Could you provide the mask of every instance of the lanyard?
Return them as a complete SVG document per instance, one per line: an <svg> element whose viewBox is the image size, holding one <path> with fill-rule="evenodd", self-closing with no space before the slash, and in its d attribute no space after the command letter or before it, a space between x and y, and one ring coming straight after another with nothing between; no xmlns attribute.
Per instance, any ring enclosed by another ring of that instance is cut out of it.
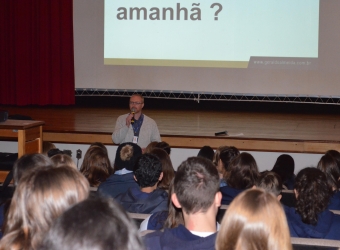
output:
<svg viewBox="0 0 340 250"><path fill-rule="evenodd" d="M144 116L142 113L140 117L140 118L133 123L132 126L134 132L134 136L137 136L138 138L140 131L144 118Z"/></svg>

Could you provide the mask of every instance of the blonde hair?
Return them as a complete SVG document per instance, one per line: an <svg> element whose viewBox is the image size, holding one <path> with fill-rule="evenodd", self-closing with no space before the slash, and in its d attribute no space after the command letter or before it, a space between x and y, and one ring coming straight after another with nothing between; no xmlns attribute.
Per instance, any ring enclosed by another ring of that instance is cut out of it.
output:
<svg viewBox="0 0 340 250"><path fill-rule="evenodd" d="M66 166L73 167L71 168L77 169L76 165L70 156L65 154L57 154L53 156L52 155L51 159L54 164L55 167Z"/></svg>
<svg viewBox="0 0 340 250"><path fill-rule="evenodd" d="M222 221L220 230L217 236L216 243L216 250L292 250L292 246L290 242L290 235L285 214L281 205L275 196L261 189L251 189L241 193L240 195L235 198L229 207Z"/></svg>
<svg viewBox="0 0 340 250"><path fill-rule="evenodd" d="M37 249L45 234L51 225L53 221L72 205L86 199L89 194L89 184L85 177L75 169L65 166L57 168L41 168L26 174L20 181L14 193L8 213L7 220L4 226L4 236L0 242L0 249Z"/></svg>

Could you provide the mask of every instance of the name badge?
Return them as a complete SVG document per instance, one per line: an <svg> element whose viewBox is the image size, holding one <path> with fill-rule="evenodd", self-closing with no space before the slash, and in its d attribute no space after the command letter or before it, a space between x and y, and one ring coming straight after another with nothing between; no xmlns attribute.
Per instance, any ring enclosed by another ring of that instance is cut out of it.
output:
<svg viewBox="0 0 340 250"><path fill-rule="evenodd" d="M133 141L132 142L136 144L138 143L138 136L134 136L133 139Z"/></svg>

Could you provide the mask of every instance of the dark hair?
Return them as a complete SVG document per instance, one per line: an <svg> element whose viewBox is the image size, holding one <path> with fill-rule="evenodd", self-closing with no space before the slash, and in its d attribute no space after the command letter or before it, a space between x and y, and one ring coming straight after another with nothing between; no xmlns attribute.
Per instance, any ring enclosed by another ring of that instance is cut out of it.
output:
<svg viewBox="0 0 340 250"><path fill-rule="evenodd" d="M14 184L17 185L22 176L27 172L35 168L44 167L52 167L53 163L50 158L42 154L27 154L25 155L24 155L16 161L13 167L13 176Z"/></svg>
<svg viewBox="0 0 340 250"><path fill-rule="evenodd" d="M337 165L340 171L340 152L339 152L336 150L329 150L325 153L333 157L334 159L337 163Z"/></svg>
<svg viewBox="0 0 340 250"><path fill-rule="evenodd" d="M261 173L257 182L256 186L265 190L268 192L272 193L276 196L280 195L280 194L282 190L282 182L280 177L277 173L269 171L264 171L266 172Z"/></svg>
<svg viewBox="0 0 340 250"><path fill-rule="evenodd" d="M174 192L174 179L170 184L169 188L168 201L168 215L164 223L163 229L164 228L174 228L180 225L180 224L184 225L184 221L183 214L181 208L177 208L173 203L171 199L171 197Z"/></svg>
<svg viewBox="0 0 340 250"><path fill-rule="evenodd" d="M134 175L137 180L137 182L141 188L154 186L159 180L159 178L162 172L162 165L160 160L156 155L150 154L143 154L137 161L134 168Z"/></svg>
<svg viewBox="0 0 340 250"><path fill-rule="evenodd" d="M318 214L326 209L329 203L332 193L330 187L328 186L326 177L324 173L320 170L316 168L309 167L301 170L297 175L294 187L296 189L297 193L296 211L301 217L303 222L307 224L316 225L318 220Z"/></svg>
<svg viewBox="0 0 340 250"><path fill-rule="evenodd" d="M54 223L43 240L40 250L57 250L61 249L65 250L88 249L104 250L111 249L123 250L144 249L143 244L136 227L134 223L129 217L121 206L112 199L101 197L93 197L77 204L62 214Z"/></svg>
<svg viewBox="0 0 340 250"><path fill-rule="evenodd" d="M328 185L329 185L332 190L338 191L340 187L340 179L339 181L340 175L340 171L337 164L336 160L330 155L328 154L323 155L318 163L317 168L321 170L326 176Z"/></svg>
<svg viewBox="0 0 340 250"><path fill-rule="evenodd" d="M239 150L235 147L231 146L232 147L226 147L221 150L219 154L219 157L223 164L224 169L227 171L229 171L229 165L232 160L236 158L240 154Z"/></svg>
<svg viewBox="0 0 340 250"><path fill-rule="evenodd" d="M114 172L125 168L126 169L132 172L137 159L142 155L142 149L136 144L131 142L127 142L119 145L117 149L115 158L114 167Z"/></svg>
<svg viewBox="0 0 340 250"><path fill-rule="evenodd" d="M228 186L229 186L236 189L245 189L250 188L255 185L256 185L257 180L259 177L259 173L257 165L255 160L251 154L244 152L239 155L229 164L229 169L228 167L229 172L227 176L227 180Z"/></svg>
<svg viewBox="0 0 340 250"><path fill-rule="evenodd" d="M108 156L107 151L102 148L95 145L94 146L90 146L85 155L84 158L83 162L81 166L80 171L88 180L90 184L90 185L95 187L99 186L101 182L103 182L110 176L113 171Z"/></svg>
<svg viewBox="0 0 340 250"><path fill-rule="evenodd" d="M167 142L163 141L159 142L155 145L156 148L160 148L166 151L169 156L171 152L171 148L170 146Z"/></svg>
<svg viewBox="0 0 340 250"><path fill-rule="evenodd" d="M158 148L154 148L150 153L156 155L160 159L162 166L163 177L161 181L159 182L158 187L159 188L165 189L168 190L169 188L169 186L175 175L174 169L170 158L167 152L162 149Z"/></svg>
<svg viewBox="0 0 340 250"><path fill-rule="evenodd" d="M203 146L199 151L197 156L200 157L206 158L207 159L211 161L213 160L214 154L214 150L209 146Z"/></svg>
<svg viewBox="0 0 340 250"><path fill-rule="evenodd" d="M281 154L277 159L272 170L270 171L277 173L280 177L283 183L284 183L294 175L295 165L294 159L289 155L287 154Z"/></svg>
<svg viewBox="0 0 340 250"><path fill-rule="evenodd" d="M215 195L219 190L219 177L218 172L216 168L211 161L201 157L189 157L186 161L182 162L177 171L174 180L174 191L181 206L184 211L189 214L195 213L199 211L206 212L208 208L212 205L214 201Z"/></svg>

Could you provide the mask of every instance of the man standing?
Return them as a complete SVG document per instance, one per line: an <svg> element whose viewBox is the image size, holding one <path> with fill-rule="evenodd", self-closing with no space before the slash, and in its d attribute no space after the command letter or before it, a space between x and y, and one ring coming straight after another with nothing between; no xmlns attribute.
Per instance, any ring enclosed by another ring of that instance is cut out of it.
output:
<svg viewBox="0 0 340 250"><path fill-rule="evenodd" d="M130 97L129 107L131 112L127 114L118 117L116 124L115 129L112 135L112 139L114 143L119 144L125 142L132 142L138 144L141 148L145 148L150 142L157 141L161 141L159 131L156 123L153 119L141 113L144 106L144 99L140 94L135 94Z"/></svg>

